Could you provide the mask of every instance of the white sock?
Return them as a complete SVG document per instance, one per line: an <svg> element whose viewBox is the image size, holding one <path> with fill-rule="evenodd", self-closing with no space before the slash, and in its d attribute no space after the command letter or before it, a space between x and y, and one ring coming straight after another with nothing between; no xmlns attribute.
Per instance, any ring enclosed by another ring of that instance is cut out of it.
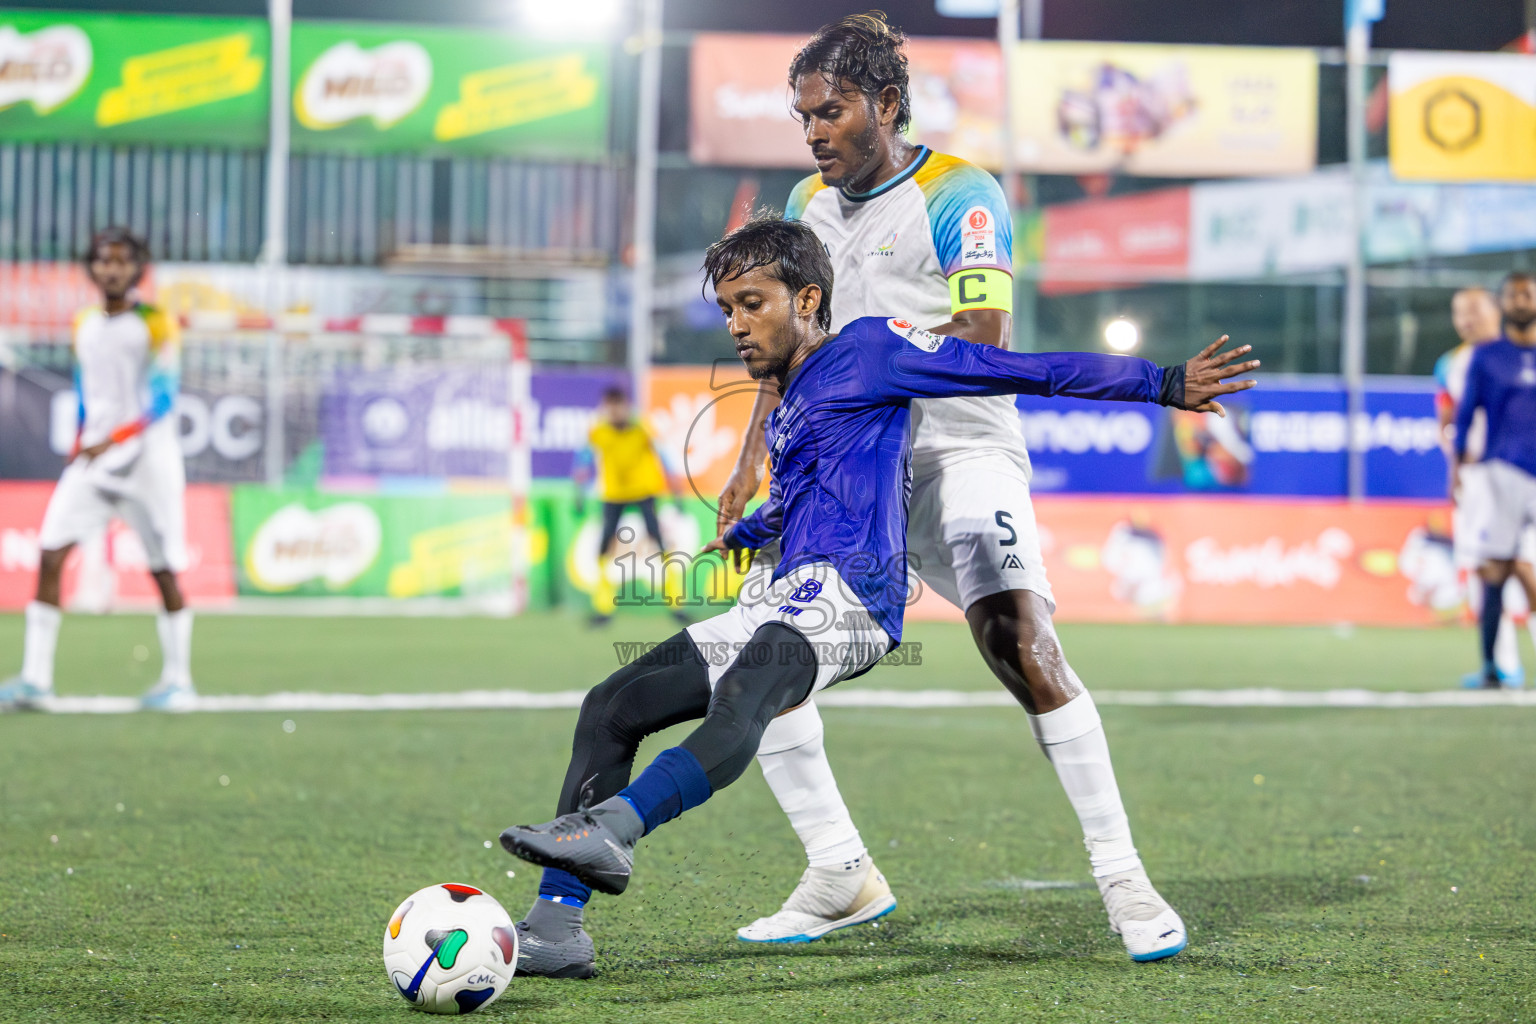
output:
<svg viewBox="0 0 1536 1024"><path fill-rule="evenodd" d="M49 691L53 689L54 664L57 640L62 614L59 607L33 600L25 608L25 634L23 664L20 677L36 686Z"/></svg>
<svg viewBox="0 0 1536 1024"><path fill-rule="evenodd" d="M1101 720L1091 695L1085 692L1059 708L1041 715L1027 715L1033 735L1054 767L1083 829L1094 878L1141 867L1118 789Z"/></svg>
<svg viewBox="0 0 1536 1024"><path fill-rule="evenodd" d="M157 617L157 630L162 651L162 666L161 681L175 685L191 686L190 658L193 612L188 608L175 612L160 612Z"/></svg>
<svg viewBox="0 0 1536 1024"><path fill-rule="evenodd" d="M804 846L811 867L841 867L863 856L867 850L840 794L824 751L822 719L813 703L775 718L765 730L757 757L763 774Z"/></svg>
<svg viewBox="0 0 1536 1024"><path fill-rule="evenodd" d="M1513 620L1509 615L1505 615L1501 620L1496 636L1494 652L1494 661L1499 670L1507 675L1513 675L1521 671L1521 662L1518 641L1518 633ZM1536 617L1528 621L1528 627L1533 630L1532 635L1536 638Z"/></svg>

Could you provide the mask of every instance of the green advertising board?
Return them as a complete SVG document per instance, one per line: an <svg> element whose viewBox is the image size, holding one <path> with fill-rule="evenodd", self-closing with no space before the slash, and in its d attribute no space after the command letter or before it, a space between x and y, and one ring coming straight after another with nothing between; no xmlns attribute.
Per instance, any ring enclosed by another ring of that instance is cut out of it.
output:
<svg viewBox="0 0 1536 1024"><path fill-rule="evenodd" d="M269 29L264 19L12 11L0 11L0 138L9 141L77 140L255 147L266 145L270 96L268 75Z"/></svg>
<svg viewBox="0 0 1536 1024"><path fill-rule="evenodd" d="M466 154L502 154L565 159L596 159L606 152L610 62L605 45L529 39L506 32L396 24L305 21L294 24L292 42L293 90L292 144L295 151L339 150L363 153L435 151Z"/></svg>
<svg viewBox="0 0 1536 1024"><path fill-rule="evenodd" d="M425 496L386 496L367 494L328 494L306 489L273 490L258 486L236 486L232 498L232 522L237 564L237 592L242 595L346 596L408 598L440 596L474 596L506 591L510 583L510 500L506 494L449 494Z"/></svg>

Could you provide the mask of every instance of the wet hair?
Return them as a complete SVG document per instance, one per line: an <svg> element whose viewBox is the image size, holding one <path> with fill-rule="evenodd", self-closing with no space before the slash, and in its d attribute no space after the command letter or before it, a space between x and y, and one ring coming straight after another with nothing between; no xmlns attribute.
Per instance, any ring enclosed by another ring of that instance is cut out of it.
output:
<svg viewBox="0 0 1536 1024"><path fill-rule="evenodd" d="M805 74L820 73L836 88L842 91L844 79L873 102L878 103L879 94L886 87L894 86L899 90L900 98L894 128L903 133L910 123L911 115L908 62L904 49L906 37L900 29L890 25L882 11L871 12L853 15L822 27L796 55L788 68L790 86Z"/></svg>
<svg viewBox="0 0 1536 1024"><path fill-rule="evenodd" d="M821 290L820 305L816 312L817 325L824 331L831 330L831 304L833 272L827 251L810 227L799 221L787 221L776 215L760 213L706 249L704 268L713 286L756 269L764 269L769 276L784 283L794 296L809 284L816 284Z"/></svg>

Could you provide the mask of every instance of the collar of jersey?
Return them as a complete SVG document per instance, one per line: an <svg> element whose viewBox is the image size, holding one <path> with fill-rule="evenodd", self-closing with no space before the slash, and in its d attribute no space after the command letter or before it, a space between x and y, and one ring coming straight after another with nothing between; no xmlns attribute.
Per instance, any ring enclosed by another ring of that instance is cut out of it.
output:
<svg viewBox="0 0 1536 1024"><path fill-rule="evenodd" d="M927 146L918 146L918 154L909 165L888 181L866 192L851 192L845 189L838 188L843 197L853 202L865 202L879 197L911 178L926 161L932 152Z"/></svg>
<svg viewBox="0 0 1536 1024"><path fill-rule="evenodd" d="M779 390L780 399L786 394L792 385L800 376L809 363L839 339L840 335L829 335L822 344L786 376Z"/></svg>

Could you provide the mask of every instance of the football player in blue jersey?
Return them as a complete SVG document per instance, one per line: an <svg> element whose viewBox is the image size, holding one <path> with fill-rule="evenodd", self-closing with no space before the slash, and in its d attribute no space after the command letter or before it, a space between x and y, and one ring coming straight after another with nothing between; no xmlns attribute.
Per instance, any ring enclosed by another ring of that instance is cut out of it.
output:
<svg viewBox="0 0 1536 1024"><path fill-rule="evenodd" d="M735 781L753 760L769 722L828 686L863 673L900 642L907 587L906 522L911 479L910 406L916 399L1024 393L1147 402L1221 413L1217 397L1253 387L1253 381L1228 379L1258 367L1258 361L1237 362L1249 347L1222 354L1223 337L1185 364L1162 368L1142 359L1089 353L1023 354L925 331L901 318L862 317L831 335L832 266L816 234L802 223L766 218L748 223L710 248L705 263L738 353L753 378L776 384L780 399L766 431L777 495L707 546L706 551L758 549L777 539L781 552L772 574L768 600L745 603L679 633L589 692L582 707L554 821L505 829L500 842L510 853L546 868L534 907L519 926L529 973L590 976L592 943L581 925L580 911L593 890L621 894L629 882L637 840ZM699 727L631 780L636 749L647 735L699 718ZM1150 959L1175 953L1149 931L1168 924L1148 922ZM570 955L578 942L589 952L581 963Z"/></svg>
<svg viewBox="0 0 1536 1024"><path fill-rule="evenodd" d="M1522 681L1500 673L1496 656L1497 637L1503 613L1504 584L1516 573L1522 538L1536 523L1536 275L1518 270L1506 276L1499 295L1505 330L1502 338L1476 346L1470 359L1462 396L1456 410L1452 491L1462 489L1461 477L1475 459L1472 436L1475 417L1480 409L1487 420L1480 482L1484 489L1482 515L1471 525L1484 588L1479 616L1484 665L1480 684L1487 688L1520 688ZM1519 576L1535 609L1536 593L1530 593L1530 582ZM1530 628L1536 638L1535 617Z"/></svg>

